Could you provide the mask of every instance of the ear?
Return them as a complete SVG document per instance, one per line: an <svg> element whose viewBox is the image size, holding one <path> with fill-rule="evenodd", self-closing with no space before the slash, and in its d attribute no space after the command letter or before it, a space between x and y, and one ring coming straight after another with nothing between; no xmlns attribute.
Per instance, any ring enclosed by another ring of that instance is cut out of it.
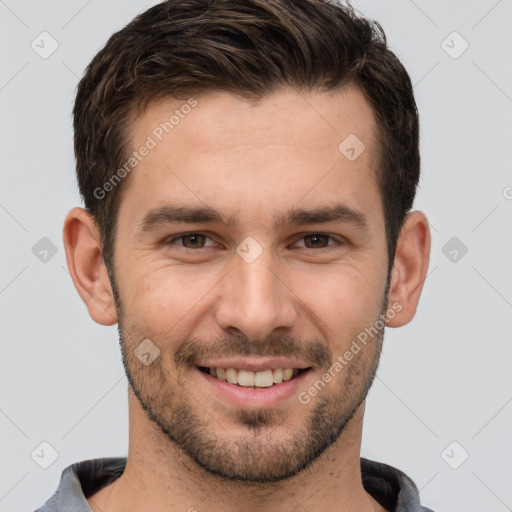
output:
<svg viewBox="0 0 512 512"><path fill-rule="evenodd" d="M402 308L396 307L394 317L386 319L386 325L390 327L400 327L410 322L415 314L429 265L431 241L429 224L425 215L419 211L409 212L406 217L398 239L394 262L392 270L388 300L389 305L397 304Z"/></svg>
<svg viewBox="0 0 512 512"><path fill-rule="evenodd" d="M80 296L86 305L92 319L96 322L103 325L112 325L117 323L117 314L110 281L102 255L100 236L92 215L86 209L75 207L67 214L64 225L63 240L68 268L75 286Z"/></svg>

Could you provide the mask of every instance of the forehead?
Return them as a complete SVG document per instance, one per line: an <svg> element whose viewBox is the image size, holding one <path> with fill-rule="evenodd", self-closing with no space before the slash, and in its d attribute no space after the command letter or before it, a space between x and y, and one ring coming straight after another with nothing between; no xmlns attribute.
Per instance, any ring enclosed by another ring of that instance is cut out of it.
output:
<svg viewBox="0 0 512 512"><path fill-rule="evenodd" d="M349 86L330 92L307 92L286 88L257 100L248 100L236 95L219 91L179 100L170 97L150 102L144 113L135 120L132 127L132 144L135 148L144 141L144 136L151 135L157 143L172 144L186 144L203 152L216 151L227 144L305 145L309 148L337 150L337 145L333 147L332 138L341 140L349 134L357 134L364 142L368 149L372 149L375 122L373 110L361 91L355 86Z"/></svg>
<svg viewBox="0 0 512 512"><path fill-rule="evenodd" d="M187 99L167 98L149 103L147 109L131 126L131 150L139 153L144 146L151 147L133 170L124 196L131 201L122 200L121 207L131 213L134 222L137 212L142 216L149 208L178 201L205 205L241 213L245 208L272 207L274 220L280 203L286 210L307 195L309 201L334 202L343 190L348 201L355 203L362 191L368 200L379 200L376 177L375 120L372 109L362 93L353 86L338 91L307 93L286 88L258 101L249 101L235 95L217 91Z"/></svg>

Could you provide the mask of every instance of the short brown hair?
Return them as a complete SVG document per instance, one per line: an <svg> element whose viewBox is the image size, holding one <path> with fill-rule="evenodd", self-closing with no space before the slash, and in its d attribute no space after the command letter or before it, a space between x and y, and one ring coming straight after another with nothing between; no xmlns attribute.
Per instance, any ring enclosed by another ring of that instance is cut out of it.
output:
<svg viewBox="0 0 512 512"><path fill-rule="evenodd" d="M260 99L284 86L311 91L330 91L351 84L358 86L372 106L378 122L379 169L378 180L384 206L388 255L388 273L392 266L397 241L405 215L412 206L419 178L419 121L410 78L404 67L387 45L385 35L380 25L357 14L350 5L324 0L169 0L152 7L132 20L126 27L111 36L102 50L93 58L78 86L74 110L74 145L79 189L87 209L93 216L100 232L104 262L112 273L118 208L129 175L103 197L99 197L97 192L126 161L130 152L129 141L130 125L145 109L149 101L166 97L184 98L211 89L234 93L249 99Z"/></svg>

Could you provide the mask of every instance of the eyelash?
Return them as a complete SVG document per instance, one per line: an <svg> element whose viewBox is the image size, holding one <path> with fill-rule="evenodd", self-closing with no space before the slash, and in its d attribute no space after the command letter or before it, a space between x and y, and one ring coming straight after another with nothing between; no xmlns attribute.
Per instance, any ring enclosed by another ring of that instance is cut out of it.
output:
<svg viewBox="0 0 512 512"><path fill-rule="evenodd" d="M319 235L320 236L324 236L335 242L334 244L330 244L326 247L314 248L303 247L302 249L317 251L327 251L337 246L343 245L345 242L345 240L336 238L326 233L318 232L312 232L303 235L297 242L302 240L307 237ZM199 232L190 232L174 236L168 239L165 243L165 245L173 245L174 241L182 239L187 236L196 235L203 235L208 239L212 240L210 237L203 233ZM197 251L213 246L202 247L195 249L186 247L182 245L178 247L180 250L193 251Z"/></svg>

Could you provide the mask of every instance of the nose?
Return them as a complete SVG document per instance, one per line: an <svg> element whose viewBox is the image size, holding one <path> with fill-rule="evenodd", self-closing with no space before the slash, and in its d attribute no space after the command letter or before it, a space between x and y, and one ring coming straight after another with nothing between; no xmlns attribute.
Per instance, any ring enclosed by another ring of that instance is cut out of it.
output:
<svg viewBox="0 0 512 512"><path fill-rule="evenodd" d="M219 295L215 315L219 327L226 331L234 331L243 333L252 341L264 341L276 328L287 332L296 323L298 315L297 297L291 289L291 283L287 282L288 274L283 273L283 267L276 264L270 250L266 250L254 261L249 263L237 254L234 257L234 266L224 279L219 284L218 291Z"/></svg>

